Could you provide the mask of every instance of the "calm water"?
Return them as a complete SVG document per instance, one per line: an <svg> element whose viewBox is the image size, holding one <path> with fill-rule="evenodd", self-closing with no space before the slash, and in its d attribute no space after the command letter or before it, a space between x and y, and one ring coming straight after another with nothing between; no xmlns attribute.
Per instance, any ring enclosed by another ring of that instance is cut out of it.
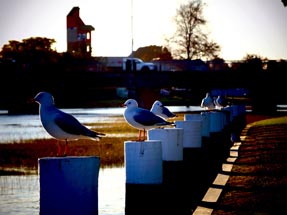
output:
<svg viewBox="0 0 287 215"><path fill-rule="evenodd" d="M3 215L39 215L39 179L37 175L27 176L0 176L0 214ZM124 214L125 208L125 172L124 168L101 168L99 173L98 186L98 199L99 215L120 215Z"/></svg>
<svg viewBox="0 0 287 215"><path fill-rule="evenodd" d="M39 179L37 175L33 175L31 176L0 176L0 215L24 215L28 214L30 215L39 214ZM98 187L99 215L119 215L124 214L125 208L125 168L100 168ZM0 111L0 143L10 142L28 139L47 138L51 138L42 127L38 115L7 115L7 111ZM124 108L97 108L93 109L64 109L62 110L73 115L83 124L96 123L98 122L102 124L107 123L114 122L123 114ZM174 112L184 112L200 110L202 109L199 107L167 107Z"/></svg>

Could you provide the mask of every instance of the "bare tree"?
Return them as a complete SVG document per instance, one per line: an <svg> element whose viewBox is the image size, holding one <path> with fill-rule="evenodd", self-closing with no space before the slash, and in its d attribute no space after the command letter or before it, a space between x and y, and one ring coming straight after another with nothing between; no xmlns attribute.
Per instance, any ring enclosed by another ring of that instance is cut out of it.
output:
<svg viewBox="0 0 287 215"><path fill-rule="evenodd" d="M208 35L202 31L202 27L207 23L203 16L203 8L204 6L200 0L190 0L187 4L183 4L177 9L176 14L174 18L176 26L176 31L173 37L169 41L170 43L175 44L175 48L172 53L178 58L192 59L205 57L206 58L211 58L216 57L220 50L220 46L214 42L208 40Z"/></svg>

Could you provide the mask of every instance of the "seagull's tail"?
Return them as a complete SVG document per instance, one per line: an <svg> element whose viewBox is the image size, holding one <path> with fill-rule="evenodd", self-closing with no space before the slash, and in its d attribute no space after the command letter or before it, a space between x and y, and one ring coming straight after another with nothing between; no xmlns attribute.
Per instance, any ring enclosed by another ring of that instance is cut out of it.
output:
<svg viewBox="0 0 287 215"><path fill-rule="evenodd" d="M173 120L170 125L175 126L176 126L175 122Z"/></svg>
<svg viewBox="0 0 287 215"><path fill-rule="evenodd" d="M162 123L158 123L157 126L164 126L171 125L175 125L174 122L172 122L166 121Z"/></svg>
<svg viewBox="0 0 287 215"><path fill-rule="evenodd" d="M104 133L94 132L96 131L91 131L89 135L90 137L96 140L99 140L103 137L101 136L105 136L105 134Z"/></svg>

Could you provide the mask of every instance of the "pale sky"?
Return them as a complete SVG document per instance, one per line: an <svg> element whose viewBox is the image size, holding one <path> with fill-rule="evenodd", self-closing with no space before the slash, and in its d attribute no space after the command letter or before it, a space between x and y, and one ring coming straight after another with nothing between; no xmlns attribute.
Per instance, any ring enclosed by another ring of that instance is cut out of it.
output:
<svg viewBox="0 0 287 215"><path fill-rule="evenodd" d="M21 41L30 37L44 37L56 39L55 47L58 52L66 52L66 16L74 6L80 7L80 16L86 25L91 25L96 29L92 33L92 56L128 56L132 51L131 40L133 34L134 42L133 50L145 46L153 45L166 46L165 38L171 36L175 30L173 19L179 4L189 2L186 0L0 0L0 49L11 40ZM254 54L276 60L281 59L287 59L287 7L283 6L281 0L203 0L206 4L204 15L208 23L206 27L209 33L209 38L221 46L220 57L226 60L241 60L248 54Z"/></svg>

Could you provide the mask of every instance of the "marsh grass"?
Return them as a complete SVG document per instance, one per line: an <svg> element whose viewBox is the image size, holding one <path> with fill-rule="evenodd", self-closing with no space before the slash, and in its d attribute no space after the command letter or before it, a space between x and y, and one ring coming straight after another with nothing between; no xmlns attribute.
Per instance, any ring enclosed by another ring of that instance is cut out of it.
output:
<svg viewBox="0 0 287 215"><path fill-rule="evenodd" d="M98 141L96 141L89 139L82 139L68 142L68 147L69 145L68 156L96 156L100 157L101 163L101 167L118 166L124 166L124 142L137 139L138 137L138 130L128 125L122 116L113 116L113 120L109 120L104 122L85 124L93 130L106 134L106 135ZM35 174L38 170L38 159L45 157L52 157L56 156L58 148L57 144L64 144L66 143L52 138L50 139L21 140L11 143L0 143L0 175L16 172L15 174L21 173L25 174L30 173ZM178 114L178 117L174 118L173 121L183 119L183 114Z"/></svg>

